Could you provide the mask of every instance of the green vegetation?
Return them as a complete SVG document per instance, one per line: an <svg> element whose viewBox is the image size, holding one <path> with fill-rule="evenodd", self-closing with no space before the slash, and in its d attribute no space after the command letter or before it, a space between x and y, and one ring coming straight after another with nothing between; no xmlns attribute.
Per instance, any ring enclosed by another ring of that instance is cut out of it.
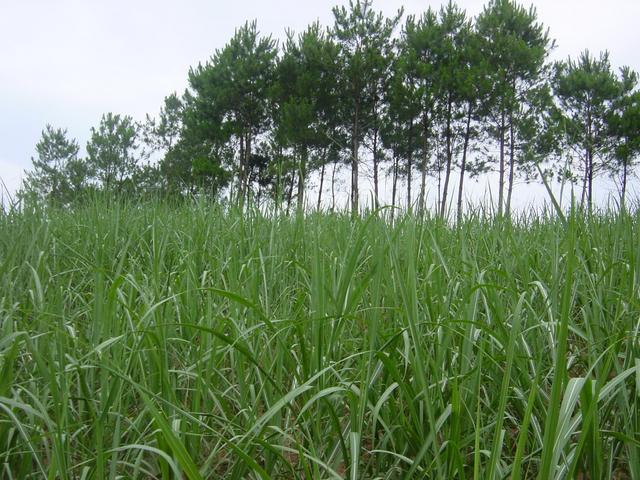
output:
<svg viewBox="0 0 640 480"><path fill-rule="evenodd" d="M187 91L167 96L158 116L137 124L130 116L106 113L83 149L64 129L46 126L17 202L0 210L0 479L240 478L461 479L640 479L640 215L636 198L627 198L640 158L640 97L637 74L627 67L614 72L605 53L549 63L554 43L535 11L510 0L491 0L475 19L453 3L417 16L385 18L366 0L333 9L334 23L329 29L315 23L280 44L249 21L207 61L189 70ZM554 201L554 210L513 214L511 205L520 180L543 182L550 194L553 178L578 197L569 213ZM463 209L465 179L496 171L496 205ZM617 212L594 208L594 180L605 173L620 184ZM335 203L336 181L342 168L351 173L348 212ZM369 173L373 185L367 213L360 179ZM391 207L380 208L388 196L379 183L384 176L392 176ZM428 189L436 193L434 205L426 206Z"/></svg>
<svg viewBox="0 0 640 480"><path fill-rule="evenodd" d="M1 214L0 223L0 478L103 479L130 478L487 478L640 478L640 217L639 213L596 214L592 216L539 214L507 219L476 211L452 227L439 218L400 216L391 224L387 210L362 217L323 213L290 216L224 207L208 201L176 203L134 203L95 201L70 209L30 209Z"/></svg>

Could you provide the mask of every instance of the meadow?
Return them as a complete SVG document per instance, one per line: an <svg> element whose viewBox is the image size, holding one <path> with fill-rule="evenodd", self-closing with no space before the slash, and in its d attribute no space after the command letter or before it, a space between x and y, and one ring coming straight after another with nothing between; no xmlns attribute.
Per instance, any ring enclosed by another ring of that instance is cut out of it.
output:
<svg viewBox="0 0 640 480"><path fill-rule="evenodd" d="M72 209L28 209L0 214L0 479L234 478L277 479L524 478L640 479L640 214L636 212L568 213L537 212L502 220L477 209L455 226L435 218L398 213L392 223L388 209L353 219L348 214L323 212L289 216L250 209L243 211L201 201L182 204L93 201Z"/></svg>

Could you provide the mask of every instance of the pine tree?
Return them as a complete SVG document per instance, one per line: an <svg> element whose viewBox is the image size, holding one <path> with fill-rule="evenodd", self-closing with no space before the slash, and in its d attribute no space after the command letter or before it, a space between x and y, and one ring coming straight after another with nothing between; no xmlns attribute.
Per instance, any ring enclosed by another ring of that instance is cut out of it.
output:
<svg viewBox="0 0 640 480"><path fill-rule="evenodd" d="M620 184L620 207L625 208L626 195L628 182L635 166L637 166L640 158L640 93L637 89L638 74L625 66L621 71L620 86L618 94L612 105L612 109L607 119L608 129L613 141L613 146L607 166L611 175L619 178Z"/></svg>
<svg viewBox="0 0 640 480"><path fill-rule="evenodd" d="M421 132L421 128L418 120L421 110L419 99L420 86L413 69L413 62L407 41L405 25L401 38L398 42L396 56L392 65L392 75L387 90L387 99L388 107L384 115L381 132L381 139L384 148L391 152L392 162L392 206L396 205L398 194L398 185L400 177L405 177L407 186L406 195L406 202L407 208L411 208L412 202L411 188L416 146ZM406 23L414 21L410 16Z"/></svg>
<svg viewBox="0 0 640 480"><path fill-rule="evenodd" d="M239 28L226 46L215 53L209 62L189 71L190 90L185 98L186 103L184 119L189 148L199 148L206 156L198 155L198 162L208 163L205 171L223 173L225 156L229 151L228 146L233 143L232 150L238 153L236 164L238 195L241 200L247 199L250 189L250 164L255 145L270 126L268 107L268 95L274 81L275 63L277 52L276 43L270 36L260 37L256 22L250 22Z"/></svg>
<svg viewBox="0 0 640 480"><path fill-rule="evenodd" d="M281 145L293 149L297 167L297 193L298 207L303 208L305 184L311 167L321 167L321 181L324 181L324 168L328 157L327 153L332 144L331 132L336 114L335 69L337 51L335 45L325 34L318 23L314 23L296 39L290 32L277 68L277 80L273 94L278 105L275 123L276 137ZM309 163L313 155L317 160L313 166Z"/></svg>
<svg viewBox="0 0 640 480"><path fill-rule="evenodd" d="M131 181L138 166L138 127L130 116L123 117L118 114L108 113L102 116L99 126L91 128L91 136L86 147L88 157L87 161L90 170L98 181L103 190L110 193L124 193L126 189L131 190Z"/></svg>
<svg viewBox="0 0 640 480"><path fill-rule="evenodd" d="M350 0L349 7L334 7L334 25L331 32L339 47L339 70L338 80L341 103L340 119L344 130L348 132L351 170L351 194L350 199L352 215L359 212L359 179L360 149L363 139L372 132L379 114L379 91L380 85L387 73L387 62L386 55L391 42L391 37L402 15L401 10L394 18L385 19L383 15L373 11L371 0Z"/></svg>
<svg viewBox="0 0 640 480"><path fill-rule="evenodd" d="M68 133L66 129L54 128L50 125L46 125L36 146L37 157L32 157L33 170L29 173L23 186L23 195L31 194L50 202L63 203L72 199L86 185L87 173L84 162L78 158L79 146L76 140L68 138Z"/></svg>
<svg viewBox="0 0 640 480"><path fill-rule="evenodd" d="M408 90L398 98L408 103L404 108L405 116L405 123L409 140L405 154L407 166L407 207L412 208L411 190L412 184L412 169L418 165L421 175L421 185L418 201L419 210L423 211L426 192L426 178L429 171L436 167L431 158L436 148L437 109L438 99L438 80L436 70L435 47L439 33L437 13L430 8L418 19L407 17L401 39L401 52L404 83Z"/></svg>
<svg viewBox="0 0 640 480"><path fill-rule="evenodd" d="M537 13L533 7L526 9L512 0L491 0L476 20L477 31L480 37L482 53L488 61L488 74L492 88L483 100L485 107L484 115L488 134L499 144L498 168L499 175L498 196L498 214L509 213L516 170L517 149L521 134L518 130L518 119L527 113L530 107L528 103L529 94L533 89L544 88L539 85L545 79L543 74L546 59L553 44L542 24L537 21ZM505 182L507 190L505 200Z"/></svg>
<svg viewBox="0 0 640 480"><path fill-rule="evenodd" d="M607 119L620 88L618 81L611 69L607 52L602 53L596 59L588 51L584 51L576 62L570 58L566 61L556 63L553 81L554 92L561 114L561 120L567 143L581 159L579 167L582 172L582 188L581 203L591 211L593 199L593 181L597 173L605 167L605 161L610 151L610 137L607 125Z"/></svg>

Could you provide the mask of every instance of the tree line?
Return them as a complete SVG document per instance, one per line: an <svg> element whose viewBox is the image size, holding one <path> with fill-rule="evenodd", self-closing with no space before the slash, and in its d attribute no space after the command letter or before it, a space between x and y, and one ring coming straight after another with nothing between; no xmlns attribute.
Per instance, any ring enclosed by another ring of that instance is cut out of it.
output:
<svg viewBox="0 0 640 480"><path fill-rule="evenodd" d="M327 28L315 22L299 35L290 31L282 44L258 32L255 20L237 29L233 37L206 62L189 69L186 92L167 96L158 116L137 124L131 117L108 113L92 131L82 159L78 142L64 129L45 127L20 195L67 204L85 192L98 190L126 195L184 196L197 193L218 196L225 195L238 201L270 199L288 207L321 206L325 192L330 191L330 204L334 207L336 174L345 167L350 173L350 209L357 213L361 196L360 184L363 168L372 176L374 205L380 204L382 176L391 176L391 201L424 210L428 178L437 180L437 210L444 215L454 202L460 213L466 179L497 171L497 213L509 214L517 178L533 181L547 177L578 184L581 204L591 209L595 177L608 174L619 180L622 204L640 155L640 96L637 73L626 67L614 72L606 52L594 55L586 50L577 57L551 63L548 56L555 46L533 7L527 8L512 0L491 0L474 19L453 2L405 19L401 9L391 19L376 11L370 0L351 0L348 6L333 8L334 24ZM310 178L318 182L317 198L308 198Z"/></svg>

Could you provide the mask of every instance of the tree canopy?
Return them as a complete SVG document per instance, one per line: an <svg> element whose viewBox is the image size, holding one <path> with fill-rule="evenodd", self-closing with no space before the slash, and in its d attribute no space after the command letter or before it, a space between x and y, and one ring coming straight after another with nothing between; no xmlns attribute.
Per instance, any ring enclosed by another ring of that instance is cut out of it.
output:
<svg viewBox="0 0 640 480"><path fill-rule="evenodd" d="M443 217L453 210L453 198L457 212L462 212L466 178L496 171L497 213L509 215L518 177L528 182L555 172L562 181L576 182L582 186L581 203L591 209L594 179L605 174L618 180L622 204L640 157L639 97L636 72L625 66L616 74L605 51L595 56L586 50L575 58L553 63L548 60L555 43L534 9L512 0L490 0L475 19L453 2L404 19L402 10L389 18L375 10L371 0L352 0L346 5L333 8L333 24L327 27L316 22L300 33L289 31L283 43L259 32L256 20L246 23L206 61L188 70L186 92L167 95L156 119L150 116L140 125L127 116L108 112L92 130L84 157L65 129L45 127L23 190L48 201L67 203L89 189L129 195L148 194L183 196L199 193L243 202L250 198L289 207L295 198L298 208L323 205L323 193L330 183L333 207L340 168L349 167L349 204L353 213L359 212L363 178L371 181L373 206L379 206L384 176L392 177L391 204L399 204L403 185L407 207L425 211L430 191L436 191L434 208ZM317 199L310 200L311 189L317 189Z"/></svg>

